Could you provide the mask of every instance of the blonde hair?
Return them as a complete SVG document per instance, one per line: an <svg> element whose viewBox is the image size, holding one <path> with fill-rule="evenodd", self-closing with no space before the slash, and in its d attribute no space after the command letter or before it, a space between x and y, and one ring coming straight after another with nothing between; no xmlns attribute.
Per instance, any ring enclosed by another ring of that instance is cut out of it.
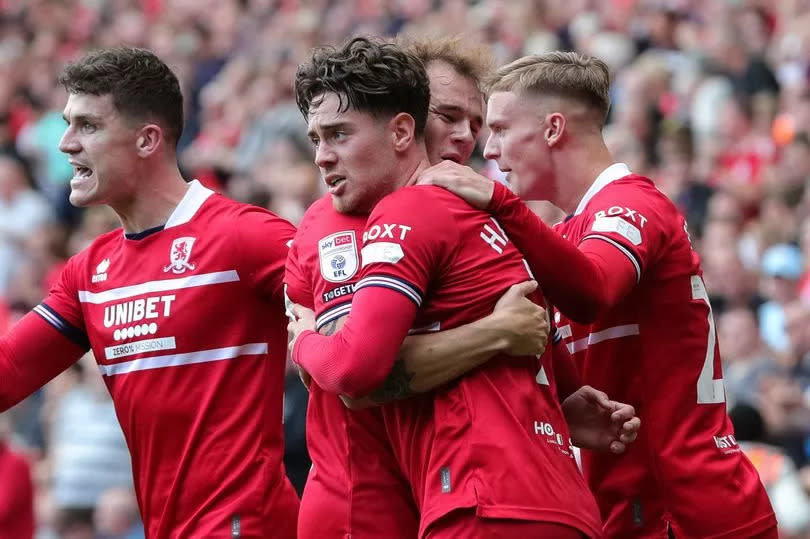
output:
<svg viewBox="0 0 810 539"><path fill-rule="evenodd" d="M458 36L433 39L422 37L402 37L398 39L399 43L422 61L426 68L433 62L444 62L450 65L459 75L469 78L482 88L483 79L491 73L493 66L493 62L489 49L484 46L471 44Z"/></svg>
<svg viewBox="0 0 810 539"><path fill-rule="evenodd" d="M525 56L499 69L485 81L485 88L488 94L500 91L506 91L544 96L553 96L574 100L591 108L597 113L601 124L605 121L610 104L609 92L610 82L610 72L606 63L595 57L590 57L574 52L553 51L545 54Z"/></svg>

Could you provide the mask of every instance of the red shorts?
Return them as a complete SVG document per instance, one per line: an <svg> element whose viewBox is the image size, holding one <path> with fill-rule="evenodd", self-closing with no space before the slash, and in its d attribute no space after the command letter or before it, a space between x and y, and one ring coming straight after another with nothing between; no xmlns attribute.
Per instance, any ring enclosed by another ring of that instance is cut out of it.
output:
<svg viewBox="0 0 810 539"><path fill-rule="evenodd" d="M476 539L552 538L557 539L582 539L588 537L584 533L574 528L560 523L507 519L487 518L480 517L476 514L475 509L461 509L452 512L437 520L430 525L421 539L455 539L459 538Z"/></svg>

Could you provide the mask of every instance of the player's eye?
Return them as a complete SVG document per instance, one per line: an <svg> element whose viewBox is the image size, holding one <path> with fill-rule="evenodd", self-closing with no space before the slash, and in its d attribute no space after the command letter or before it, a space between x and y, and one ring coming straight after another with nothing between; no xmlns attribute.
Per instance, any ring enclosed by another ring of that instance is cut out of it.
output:
<svg viewBox="0 0 810 539"><path fill-rule="evenodd" d="M319 144L319 139L310 137L310 141L311 143L314 148L317 148Z"/></svg>
<svg viewBox="0 0 810 539"><path fill-rule="evenodd" d="M79 129L84 133L88 134L92 133L96 131L96 127L95 125L88 122L83 122L79 125Z"/></svg>
<svg viewBox="0 0 810 539"><path fill-rule="evenodd" d="M337 141L341 141L345 139L347 135L345 132L341 131L337 131L332 134L332 136L333 140Z"/></svg>

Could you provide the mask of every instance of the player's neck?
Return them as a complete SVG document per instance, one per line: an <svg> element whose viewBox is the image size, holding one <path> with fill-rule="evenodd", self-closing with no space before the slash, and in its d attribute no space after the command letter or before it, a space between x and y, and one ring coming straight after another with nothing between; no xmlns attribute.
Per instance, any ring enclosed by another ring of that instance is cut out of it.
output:
<svg viewBox="0 0 810 539"><path fill-rule="evenodd" d="M139 185L138 191L130 200L110 206L116 212L122 224L125 233L133 234L164 225L185 195L189 186L182 177L178 169L174 167L162 171L158 174L142 176L143 184Z"/></svg>
<svg viewBox="0 0 810 539"><path fill-rule="evenodd" d="M576 148L572 148L571 152L565 161L567 165L564 169L564 177L556 183L559 187L558 200L555 204L569 214L573 213L599 174L615 162L604 143L600 139L599 143L582 145Z"/></svg>
<svg viewBox="0 0 810 539"><path fill-rule="evenodd" d="M418 145L414 150L407 160L404 160L398 177L404 180L401 184L397 185L397 188L414 185L416 184L420 174L430 166L426 151L423 145Z"/></svg>

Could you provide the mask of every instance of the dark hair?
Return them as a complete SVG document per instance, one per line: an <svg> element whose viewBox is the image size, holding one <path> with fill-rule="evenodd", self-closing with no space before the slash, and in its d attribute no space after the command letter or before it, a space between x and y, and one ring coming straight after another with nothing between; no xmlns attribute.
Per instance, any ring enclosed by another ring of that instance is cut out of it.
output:
<svg viewBox="0 0 810 539"><path fill-rule="evenodd" d="M754 407L745 403L739 403L734 408L729 411L729 417L733 425L737 440L742 441L763 441L766 436L766 431L763 419L759 411Z"/></svg>
<svg viewBox="0 0 810 539"><path fill-rule="evenodd" d="M340 111L344 112L350 108L375 115L393 116L402 112L409 114L414 118L416 135L421 136L425 127L430 98L429 82L423 63L413 54L394 44L361 37L350 40L339 49L324 47L315 49L309 62L299 66L295 78L296 102L304 117L308 118L311 107L319 105L326 93L335 93L340 101Z"/></svg>
<svg viewBox="0 0 810 539"><path fill-rule="evenodd" d="M183 129L183 100L178 79L167 65L150 51L138 48L120 47L91 52L78 61L67 65L58 80L70 94L111 95L116 109L123 115L131 119L156 121L166 130L167 138L175 147Z"/></svg>

